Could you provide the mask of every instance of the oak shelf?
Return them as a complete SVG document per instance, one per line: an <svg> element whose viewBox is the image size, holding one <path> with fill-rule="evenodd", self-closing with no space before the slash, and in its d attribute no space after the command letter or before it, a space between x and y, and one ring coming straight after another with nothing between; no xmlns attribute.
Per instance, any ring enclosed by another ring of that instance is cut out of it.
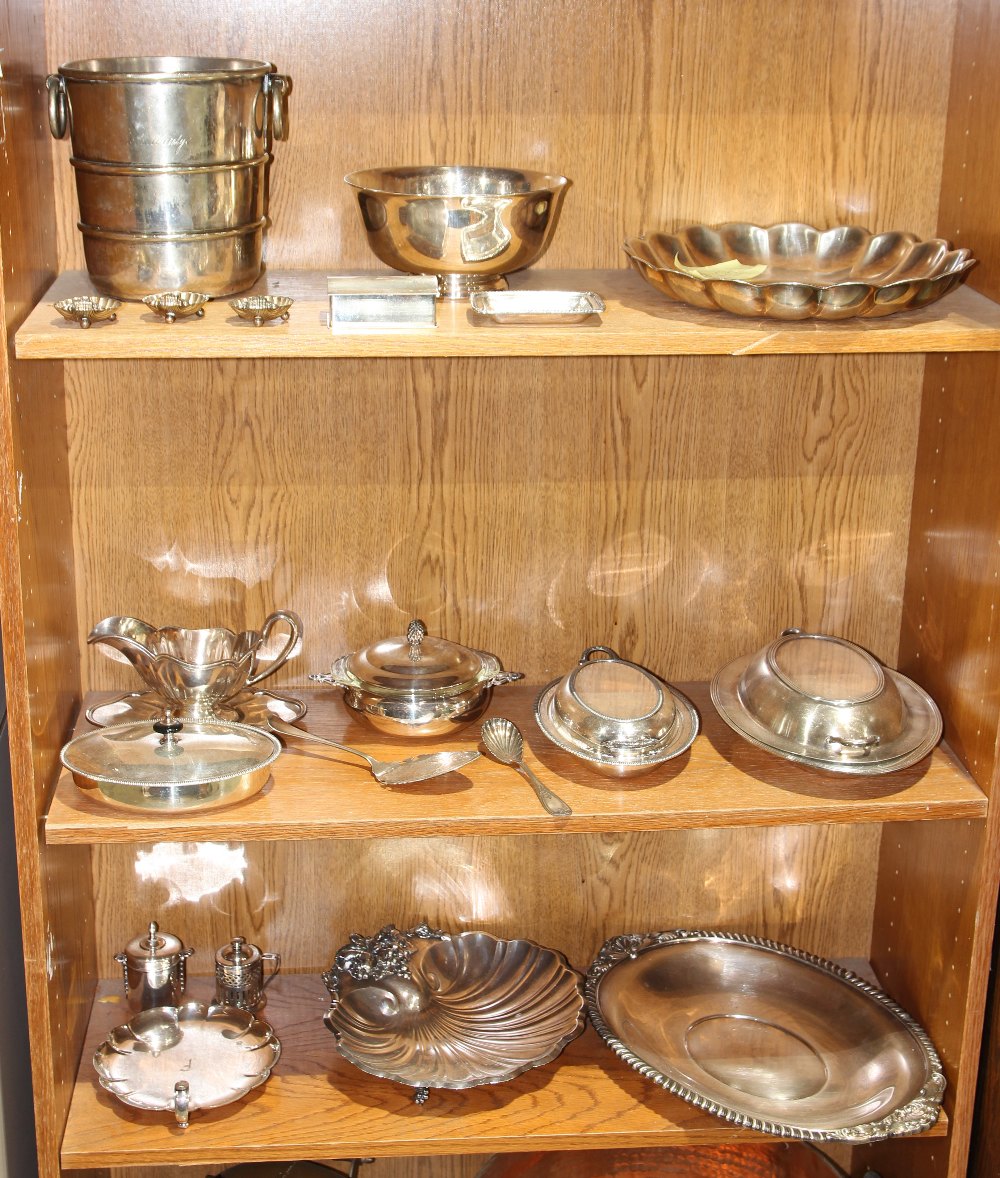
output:
<svg viewBox="0 0 1000 1178"><path fill-rule="evenodd" d="M532 714L537 687L521 683L496 690L490 712L510 716L526 736L528 763L574 809L571 818L552 818L541 809L529 787L514 770L483 757L461 772L397 790L378 786L365 769L338 751L289 739L264 790L255 797L218 811L146 815L113 808L76 786L69 772L62 771L44 825L48 844L132 843L156 840L261 840L605 832L733 826L767 826L808 823L853 823L984 817L987 798L944 745L913 767L883 776L861 777L821 773L768 754L737 737L716 715L706 684L680 684L701 713L702 730L689 752L638 777L608 778L550 744L538 730ZM353 716L334 690L287 689L309 705L302 726L389 760L440 747L469 747L478 739L478 724L420 747L380 734ZM86 697L85 708L103 696L95 694Z"/></svg>
<svg viewBox="0 0 1000 1178"><path fill-rule="evenodd" d="M606 314L576 325L515 326L479 321L465 302L439 302L437 328L333 334L327 324L326 271L272 270L252 290L285 294L296 299L288 322L256 326L235 316L224 299L208 305L204 318L165 323L140 303L123 303L116 322L97 323L86 331L62 319L51 303L94 290L85 271L68 271L59 276L16 334L15 347L18 359L193 359L512 356L691 355L958 352L1000 350L1000 306L965 285L925 309L877 319L856 319L835 323L787 323L698 310L666 299L630 270L531 270L513 276L511 286L527 289L594 289L606 299Z"/></svg>
<svg viewBox="0 0 1000 1178"><path fill-rule="evenodd" d="M319 977L292 974L275 980L265 1013L282 1043L281 1059L265 1085L225 1108L193 1112L188 1130L176 1129L169 1114L146 1113L124 1105L100 1088L90 1060L109 1029L130 1017L117 981L100 982L60 1152L64 1169L91 1169L110 1166L223 1164L232 1162L367 1156L405 1156L520 1151L528 1141L533 1150L565 1150L761 1141L765 1135L734 1127L675 1098L617 1060L589 1026L556 1060L504 1084L457 1091L434 1091L424 1108L414 1105L410 1088L366 1075L340 1057L322 1020L330 999ZM190 995L203 998L211 991L206 979L194 979L189 986ZM922 1136L946 1136L948 1120L943 1111L936 1125Z"/></svg>

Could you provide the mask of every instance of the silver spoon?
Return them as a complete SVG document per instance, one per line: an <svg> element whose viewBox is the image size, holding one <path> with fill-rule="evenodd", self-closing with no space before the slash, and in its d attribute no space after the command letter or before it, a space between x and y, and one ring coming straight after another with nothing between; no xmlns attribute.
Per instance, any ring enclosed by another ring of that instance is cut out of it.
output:
<svg viewBox="0 0 1000 1178"><path fill-rule="evenodd" d="M368 762L373 776L383 785L397 785L413 783L442 775L463 768L481 755L477 749L470 749L421 754L398 762L386 762L380 761L359 750L339 743L331 739L295 727L282 721L272 715L267 718L271 728L280 734L327 745L356 756Z"/></svg>
<svg viewBox="0 0 1000 1178"><path fill-rule="evenodd" d="M568 816L572 814L571 808L557 795L541 782L531 769L523 763L524 742L521 732L513 722L503 717L492 717L483 724L481 731L482 741L487 751L497 760L514 768L530 783L541 803L548 813L557 816Z"/></svg>

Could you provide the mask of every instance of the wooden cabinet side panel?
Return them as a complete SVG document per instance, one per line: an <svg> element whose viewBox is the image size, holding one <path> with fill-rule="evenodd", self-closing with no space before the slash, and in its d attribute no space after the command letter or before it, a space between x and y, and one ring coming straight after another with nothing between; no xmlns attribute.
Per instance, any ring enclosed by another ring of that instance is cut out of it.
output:
<svg viewBox="0 0 1000 1178"><path fill-rule="evenodd" d="M93 983L92 900L89 891L89 849L65 853L40 846L38 822L58 773L57 752L72 721L79 690L79 643L76 635L69 477L61 364L22 364L13 360L13 334L53 277L55 262L55 234L44 80L44 31L41 8L30 0L7 0L0 8L0 44L4 45L0 150L5 181L0 194L3 317L1 326L4 360L0 401L0 588L25 970L40 1173L46 1178L58 1174L58 1150L87 1019Z"/></svg>

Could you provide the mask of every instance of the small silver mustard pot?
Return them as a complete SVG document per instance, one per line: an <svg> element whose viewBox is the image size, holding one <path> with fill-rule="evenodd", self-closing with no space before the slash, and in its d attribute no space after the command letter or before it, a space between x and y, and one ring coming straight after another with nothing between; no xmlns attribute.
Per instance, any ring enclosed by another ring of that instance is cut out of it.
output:
<svg viewBox="0 0 1000 1178"><path fill-rule="evenodd" d="M280 955L264 952L241 937L234 937L232 941L218 949L215 956L216 1002L239 1008L251 1013L261 1010L266 1002L265 989L280 970ZM264 961L273 963L271 971L265 979L264 972Z"/></svg>
<svg viewBox="0 0 1000 1178"><path fill-rule="evenodd" d="M194 949L185 949L179 938L159 930L158 924L154 921L149 924L147 932L136 937L114 958L123 968L125 995L130 1008L137 1012L155 1007L181 1005L186 984L186 959L194 953Z"/></svg>

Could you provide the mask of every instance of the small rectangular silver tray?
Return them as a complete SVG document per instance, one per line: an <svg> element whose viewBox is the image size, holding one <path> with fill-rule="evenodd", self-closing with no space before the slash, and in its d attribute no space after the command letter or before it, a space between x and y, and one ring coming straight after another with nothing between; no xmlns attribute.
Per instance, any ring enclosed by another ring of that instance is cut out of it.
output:
<svg viewBox="0 0 1000 1178"><path fill-rule="evenodd" d="M330 311L329 325L333 331L422 327L436 327L437 280L432 276L360 274L327 277Z"/></svg>
<svg viewBox="0 0 1000 1178"><path fill-rule="evenodd" d="M493 318L498 323L562 324L582 322L593 315L602 313L606 308L602 296L590 291L532 290L474 292L470 297L470 305L477 315Z"/></svg>

